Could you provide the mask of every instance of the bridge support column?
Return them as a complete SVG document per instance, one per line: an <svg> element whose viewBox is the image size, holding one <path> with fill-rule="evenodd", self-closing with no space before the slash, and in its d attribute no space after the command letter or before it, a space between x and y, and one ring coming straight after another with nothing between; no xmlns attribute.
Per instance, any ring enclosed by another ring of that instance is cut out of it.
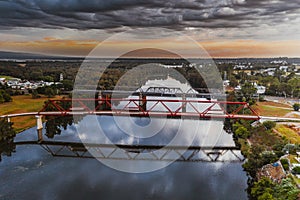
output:
<svg viewBox="0 0 300 200"><path fill-rule="evenodd" d="M7 122L10 123L11 122L10 117L7 117Z"/></svg>
<svg viewBox="0 0 300 200"><path fill-rule="evenodd" d="M38 142L39 142L43 141L42 128L43 130L42 117L43 116L39 115L34 116L36 117L37 123L37 130Z"/></svg>
<svg viewBox="0 0 300 200"><path fill-rule="evenodd" d="M185 113L186 111L186 101L185 103L186 99L186 95L184 93L182 96L182 102L183 100L182 105L182 113Z"/></svg>
<svg viewBox="0 0 300 200"><path fill-rule="evenodd" d="M147 100L146 95L141 92L140 91L139 98L139 111L146 111L147 108L146 104L147 106Z"/></svg>

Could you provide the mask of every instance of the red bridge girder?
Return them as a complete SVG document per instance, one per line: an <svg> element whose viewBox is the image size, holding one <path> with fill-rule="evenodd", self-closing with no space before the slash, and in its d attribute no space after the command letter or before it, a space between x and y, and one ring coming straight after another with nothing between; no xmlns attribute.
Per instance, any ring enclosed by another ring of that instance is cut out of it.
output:
<svg viewBox="0 0 300 200"><path fill-rule="evenodd" d="M202 100L162 99L154 99L138 98L134 99L120 98L109 98L105 98L91 99L87 98L67 99L49 100L39 112L42 115L83 115L87 114L106 115L130 116L145 117L151 116L176 118L185 117L191 117L204 118L208 119L213 118L241 119L250 120L259 120L260 116L245 102L230 102L224 101ZM247 110L248 115L240 112Z"/></svg>

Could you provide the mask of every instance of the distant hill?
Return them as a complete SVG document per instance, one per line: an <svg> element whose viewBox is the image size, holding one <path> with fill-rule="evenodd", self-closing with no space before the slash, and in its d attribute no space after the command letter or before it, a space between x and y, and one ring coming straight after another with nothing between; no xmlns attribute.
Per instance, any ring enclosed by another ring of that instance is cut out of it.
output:
<svg viewBox="0 0 300 200"><path fill-rule="evenodd" d="M61 60L78 59L82 59L79 57L75 57L57 56L53 56L41 54L28 53L20 52L16 52L0 51L0 59L19 60L36 59L42 59L57 60Z"/></svg>

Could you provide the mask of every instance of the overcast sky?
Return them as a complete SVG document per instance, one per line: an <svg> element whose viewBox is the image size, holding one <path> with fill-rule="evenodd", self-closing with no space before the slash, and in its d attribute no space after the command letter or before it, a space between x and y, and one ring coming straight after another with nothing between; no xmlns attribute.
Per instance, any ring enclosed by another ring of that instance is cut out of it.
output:
<svg viewBox="0 0 300 200"><path fill-rule="evenodd" d="M86 55L100 42L115 34L140 28L150 29L155 28L164 28L190 36L205 48L212 57L245 57L296 56L300 57L300 0L167 0L65 0L14 0L6 1L0 0L0 50L12 51L38 52L47 54ZM131 43L130 39L126 38L123 43ZM161 33L157 33L159 39ZM163 43L160 48L164 48Z"/></svg>

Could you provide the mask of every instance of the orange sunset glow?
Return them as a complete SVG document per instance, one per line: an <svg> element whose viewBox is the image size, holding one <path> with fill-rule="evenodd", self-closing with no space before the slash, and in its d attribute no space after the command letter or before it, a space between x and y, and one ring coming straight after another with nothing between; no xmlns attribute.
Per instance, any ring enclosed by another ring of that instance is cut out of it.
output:
<svg viewBox="0 0 300 200"><path fill-rule="evenodd" d="M241 40L225 41L220 40L216 41L201 41L197 43L206 50L211 57L221 58L224 57L266 57L283 56L296 57L299 55L300 41L286 40L288 41L269 41L247 40ZM79 56L85 56L98 45L101 44L101 41L91 40L64 40L51 37L45 37L44 40L15 42L11 41L8 42L4 41L0 41L0 49L4 50L26 52L30 52L54 55ZM111 52L115 47L122 48L126 51L126 45L130 45L130 41L125 41L104 47L104 48L110 49ZM170 57L149 52L142 55L137 55L137 57ZM161 41L157 44L159 48L163 49L167 46L165 42ZM195 57L196 54L193 54L193 49L189 49L188 57ZM186 48L185 43L177 43L177 48Z"/></svg>

